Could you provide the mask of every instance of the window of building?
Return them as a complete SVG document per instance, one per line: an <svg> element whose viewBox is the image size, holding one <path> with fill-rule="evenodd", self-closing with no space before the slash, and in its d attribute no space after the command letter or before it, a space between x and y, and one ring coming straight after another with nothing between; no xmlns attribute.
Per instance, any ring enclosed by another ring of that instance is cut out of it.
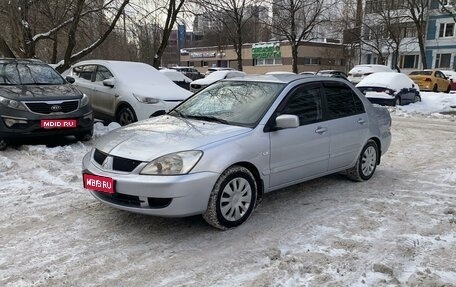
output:
<svg viewBox="0 0 456 287"><path fill-rule="evenodd" d="M304 65L320 65L320 59L318 58L314 58L304 57L303 60Z"/></svg>
<svg viewBox="0 0 456 287"><path fill-rule="evenodd" d="M419 60L419 55L401 55L400 60L400 68L405 68L416 69L418 68Z"/></svg>
<svg viewBox="0 0 456 287"><path fill-rule="evenodd" d="M451 53L446 53L448 54L437 54L436 57L435 68L450 68L451 57Z"/></svg>
<svg viewBox="0 0 456 287"><path fill-rule="evenodd" d="M254 65L256 66L260 66L277 65L282 65L282 59L280 58L271 58L269 59L254 59Z"/></svg>
<svg viewBox="0 0 456 287"><path fill-rule="evenodd" d="M454 29L455 23L441 23L440 26L439 32L439 36L440 38L447 37L453 37L454 35Z"/></svg>
<svg viewBox="0 0 456 287"><path fill-rule="evenodd" d="M201 66L204 67L208 67L208 62L206 61L201 61Z"/></svg>

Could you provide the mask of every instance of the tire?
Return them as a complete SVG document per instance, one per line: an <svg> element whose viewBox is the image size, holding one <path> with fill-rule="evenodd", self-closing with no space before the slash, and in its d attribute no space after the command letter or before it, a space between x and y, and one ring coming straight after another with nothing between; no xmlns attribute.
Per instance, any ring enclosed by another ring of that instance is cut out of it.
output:
<svg viewBox="0 0 456 287"><path fill-rule="evenodd" d="M401 98L400 97L396 97L395 102L395 106L398 106L402 104Z"/></svg>
<svg viewBox="0 0 456 287"><path fill-rule="evenodd" d="M4 139L0 138L0 151L2 151L6 149L8 145L6 141Z"/></svg>
<svg viewBox="0 0 456 287"><path fill-rule="evenodd" d="M238 226L245 222L249 218L255 207L257 199L257 186L256 181L253 175L247 168L240 166L233 166L224 171L220 176L214 186L210 196L207 209L203 215L203 217L207 223L216 228L224 230Z"/></svg>
<svg viewBox="0 0 456 287"><path fill-rule="evenodd" d="M433 92L438 92L438 87L436 83L433 88Z"/></svg>
<svg viewBox="0 0 456 287"><path fill-rule="evenodd" d="M377 145L374 140L369 140L363 148L359 157L354 167L351 168L345 171L349 179L359 182L369 180L373 175L376 169L378 161L379 150Z"/></svg>
<svg viewBox="0 0 456 287"><path fill-rule="evenodd" d="M92 131L78 134L75 134L75 138L79 141L83 142L88 141L92 138L93 134L93 129Z"/></svg>
<svg viewBox="0 0 456 287"><path fill-rule="evenodd" d="M451 89L451 88L450 84L445 92L447 93L450 93Z"/></svg>
<svg viewBox="0 0 456 287"><path fill-rule="evenodd" d="M419 95L415 95L414 100L414 102L421 102L421 97Z"/></svg>
<svg viewBox="0 0 456 287"><path fill-rule="evenodd" d="M117 112L116 117L116 121L122 126L124 126L132 123L138 121L134 112L130 107L126 106L124 106Z"/></svg>

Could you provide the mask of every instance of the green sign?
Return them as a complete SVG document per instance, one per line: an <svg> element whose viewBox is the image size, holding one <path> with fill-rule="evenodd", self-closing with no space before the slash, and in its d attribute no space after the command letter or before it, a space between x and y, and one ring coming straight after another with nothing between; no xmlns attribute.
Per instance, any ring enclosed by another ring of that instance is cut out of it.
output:
<svg viewBox="0 0 456 287"><path fill-rule="evenodd" d="M258 44L253 44L252 47L252 58L255 59L264 59L281 58L280 44L278 43L260 43Z"/></svg>

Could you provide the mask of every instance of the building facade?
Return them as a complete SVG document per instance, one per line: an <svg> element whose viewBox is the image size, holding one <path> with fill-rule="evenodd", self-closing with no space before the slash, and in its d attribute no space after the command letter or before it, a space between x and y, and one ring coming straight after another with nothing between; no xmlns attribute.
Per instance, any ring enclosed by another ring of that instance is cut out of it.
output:
<svg viewBox="0 0 456 287"><path fill-rule="evenodd" d="M242 57L243 71L250 74L261 74L274 71L292 71L292 61L291 48L288 42L273 42L249 44L244 44L242 48ZM314 42L303 42L299 48L298 53L298 68L299 72L310 71L316 72L320 70L327 69L345 70L344 53L344 49L343 45L337 44ZM210 47L187 48L181 52L181 66L192 66L204 73L211 67L226 67L237 68L237 54L232 46L221 47L214 46Z"/></svg>
<svg viewBox="0 0 456 287"><path fill-rule="evenodd" d="M386 1L390 3L396 3L397 7L386 14L386 9L384 4L385 0L366 0L364 3L364 13L362 29L362 39L360 49L360 63L365 64L383 64L395 68L396 61L400 69L406 73L412 70L420 69L424 68L422 63L418 41L418 34L415 26L408 16L409 11L406 8L406 1ZM425 41L426 68L449 70L456 70L456 40L455 21L451 13L454 15L454 7L451 1L444 1L443 6L440 0L430 0L425 15L426 22ZM387 29L384 25L384 16L388 16L395 20L399 19L397 25L397 29ZM400 40L398 52L394 53L394 40ZM392 34L394 31L398 31L396 35Z"/></svg>

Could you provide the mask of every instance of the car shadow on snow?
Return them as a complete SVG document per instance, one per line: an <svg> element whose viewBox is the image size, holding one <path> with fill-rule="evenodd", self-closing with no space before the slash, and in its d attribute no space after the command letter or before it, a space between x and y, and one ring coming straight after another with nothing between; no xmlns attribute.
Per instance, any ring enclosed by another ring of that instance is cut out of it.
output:
<svg viewBox="0 0 456 287"><path fill-rule="evenodd" d="M71 136L53 136L51 137L43 137L26 139L16 140L9 142L9 146L13 148L17 148L23 145L44 145L49 148L53 148L54 147L71 145L78 142L75 137Z"/></svg>

